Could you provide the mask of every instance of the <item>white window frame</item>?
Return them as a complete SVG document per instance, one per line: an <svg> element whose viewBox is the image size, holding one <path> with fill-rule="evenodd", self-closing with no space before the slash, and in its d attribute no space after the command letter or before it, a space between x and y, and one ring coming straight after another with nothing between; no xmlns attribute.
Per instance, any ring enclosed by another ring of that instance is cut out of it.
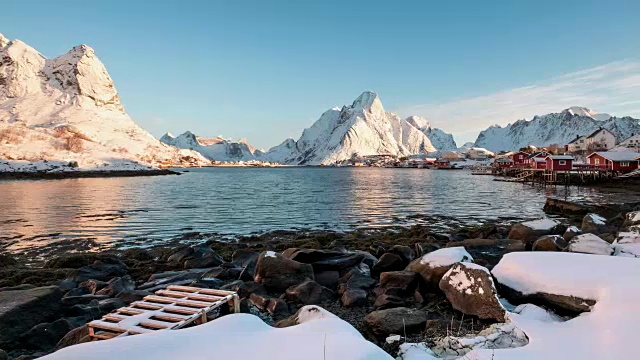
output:
<svg viewBox="0 0 640 360"><path fill-rule="evenodd" d="M626 161L622 162L620 164L621 167L628 167L630 166L630 162Z"/></svg>
<svg viewBox="0 0 640 360"><path fill-rule="evenodd" d="M597 156L594 160L594 165L600 165L600 158L597 158Z"/></svg>
<svg viewBox="0 0 640 360"><path fill-rule="evenodd" d="M559 165L566 165L566 163L567 165L566 160L559 160Z"/></svg>

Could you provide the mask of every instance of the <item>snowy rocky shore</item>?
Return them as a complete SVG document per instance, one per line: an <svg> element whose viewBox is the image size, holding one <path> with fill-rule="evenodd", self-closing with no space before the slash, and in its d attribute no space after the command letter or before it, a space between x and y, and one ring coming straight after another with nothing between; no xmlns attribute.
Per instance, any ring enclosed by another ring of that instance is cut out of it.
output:
<svg viewBox="0 0 640 360"><path fill-rule="evenodd" d="M624 311L640 314L637 301L618 303L625 296L635 299L640 295L636 279L640 272L640 223L640 211L572 216L567 219L541 219L507 225L487 224L475 227L463 227L444 235L420 226L372 232L276 232L258 236L243 237L232 243L210 241L197 244L79 254L63 254L26 267L27 258L5 254L0 256L0 358L31 359L49 354L52 359L79 359L91 354L103 359L112 356L134 357L136 347L160 344L177 335L144 335L74 346L87 341L86 323L170 284L229 289L239 292L243 315L228 314L208 324L176 332L192 338L206 338L223 354L272 358L267 351L278 351L280 359L309 358L380 358L422 359L441 358L566 358L567 351L556 337L566 339L568 346L605 346L608 341L621 357L631 352L627 334L604 341L607 330L625 330ZM240 349L242 343L217 336L229 329L242 333L244 343L264 344L262 349ZM178 340L160 359L187 350ZM582 348L580 358L604 358L600 347L592 353ZM303 348L286 343L290 336L304 337ZM312 338L315 333L333 334L321 339ZM347 343L335 334L344 334Z"/></svg>

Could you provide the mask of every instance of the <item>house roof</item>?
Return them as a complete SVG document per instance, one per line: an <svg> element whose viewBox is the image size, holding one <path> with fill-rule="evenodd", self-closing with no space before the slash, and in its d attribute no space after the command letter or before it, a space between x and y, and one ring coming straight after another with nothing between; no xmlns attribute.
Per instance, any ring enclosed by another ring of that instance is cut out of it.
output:
<svg viewBox="0 0 640 360"><path fill-rule="evenodd" d="M540 152L535 152L531 154L526 158L528 159L535 158L541 155L546 154L548 153L544 151L538 151Z"/></svg>
<svg viewBox="0 0 640 360"><path fill-rule="evenodd" d="M596 154L606 159L617 162L618 161L635 161L640 159L640 153L634 152L596 152L588 156L588 158Z"/></svg>
<svg viewBox="0 0 640 360"><path fill-rule="evenodd" d="M610 131L604 128L599 128L599 129L595 131L586 137L589 138L590 138L594 136L601 131L603 131L603 130L608 132L611 133Z"/></svg>
<svg viewBox="0 0 640 360"><path fill-rule="evenodd" d="M536 162L546 162L546 159L544 158L536 158L538 157L532 159Z"/></svg>
<svg viewBox="0 0 640 360"><path fill-rule="evenodd" d="M553 160L574 160L573 156L567 155L550 155L546 157L549 158L551 158Z"/></svg>
<svg viewBox="0 0 640 360"><path fill-rule="evenodd" d="M509 158L499 158L501 159L497 159L496 162L503 163L509 163L513 162L513 160Z"/></svg>

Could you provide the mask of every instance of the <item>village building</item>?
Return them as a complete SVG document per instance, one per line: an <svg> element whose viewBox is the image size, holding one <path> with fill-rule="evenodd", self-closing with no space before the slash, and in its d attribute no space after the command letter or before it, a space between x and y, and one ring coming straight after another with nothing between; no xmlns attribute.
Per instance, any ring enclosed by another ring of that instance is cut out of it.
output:
<svg viewBox="0 0 640 360"><path fill-rule="evenodd" d="M576 136L576 138L570 142L565 146L565 150L568 152L572 152L573 153L577 152L586 151L587 149L587 136Z"/></svg>
<svg viewBox="0 0 640 360"><path fill-rule="evenodd" d="M545 159L545 168L548 170L559 171L563 171L572 170L574 158L572 156L564 155L548 155Z"/></svg>
<svg viewBox="0 0 640 360"><path fill-rule="evenodd" d="M623 147L634 149L640 149L640 134L633 134L630 137L622 141L618 144L618 146Z"/></svg>
<svg viewBox="0 0 640 360"><path fill-rule="evenodd" d="M442 159L453 160L463 160L464 158L465 157L461 154L457 152L451 151L446 151L448 152L444 152L442 156Z"/></svg>
<svg viewBox="0 0 640 360"><path fill-rule="evenodd" d="M529 153L522 151L515 153L511 157L515 166L520 166L526 164L527 164L527 160L530 155Z"/></svg>
<svg viewBox="0 0 640 360"><path fill-rule="evenodd" d="M503 168L508 168L513 166L514 165L514 161L510 158L501 158L494 161L494 167Z"/></svg>
<svg viewBox="0 0 640 360"><path fill-rule="evenodd" d="M529 164L530 168L535 169L546 169L546 159L543 157L533 157L529 159Z"/></svg>
<svg viewBox="0 0 640 360"><path fill-rule="evenodd" d="M638 165L640 157L639 153L633 152L594 152L587 157L590 166L598 169L618 171L632 171L638 169Z"/></svg>

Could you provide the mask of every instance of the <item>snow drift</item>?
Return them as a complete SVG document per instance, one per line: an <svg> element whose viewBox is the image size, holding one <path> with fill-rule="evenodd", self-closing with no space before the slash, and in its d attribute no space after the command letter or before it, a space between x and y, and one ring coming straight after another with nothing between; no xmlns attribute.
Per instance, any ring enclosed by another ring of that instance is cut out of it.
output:
<svg viewBox="0 0 640 360"><path fill-rule="evenodd" d="M42 358L48 360L58 360L91 359L95 360L128 359L151 359L160 360L191 359L195 360L216 359L268 359L291 360L305 359L312 360L341 360L346 359L359 360L389 360L393 358L376 346L364 339L358 331L346 322L318 306L307 306L302 309L298 318L299 325L285 328L274 328L269 326L256 316L247 314L235 314L225 316L203 325L180 330L165 330L152 333L81 344L66 348Z"/></svg>

